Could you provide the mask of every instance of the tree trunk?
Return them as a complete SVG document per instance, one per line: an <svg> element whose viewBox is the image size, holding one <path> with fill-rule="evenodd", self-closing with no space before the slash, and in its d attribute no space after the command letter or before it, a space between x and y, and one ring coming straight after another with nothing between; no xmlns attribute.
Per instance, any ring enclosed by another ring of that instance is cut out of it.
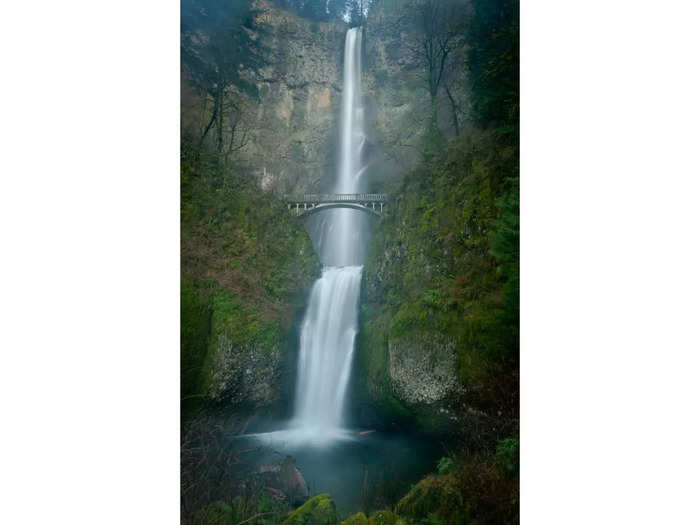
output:
<svg viewBox="0 0 700 525"><path fill-rule="evenodd" d="M220 155L223 150L223 90L219 89L218 95L219 99L219 110L217 126L217 150Z"/></svg>
<svg viewBox="0 0 700 525"><path fill-rule="evenodd" d="M457 106L455 101L448 87L447 82L446 81L443 85L451 105L452 113L453 123L455 130L455 136L458 136L460 132L457 111Z"/></svg>
<svg viewBox="0 0 700 525"><path fill-rule="evenodd" d="M210 120L203 133L201 137L199 146L201 148L208 133L211 128L216 120L219 112L219 103L218 92L214 99L214 106Z"/></svg>
<svg viewBox="0 0 700 525"><path fill-rule="evenodd" d="M437 131L438 127L437 110L437 87L434 89L431 88L430 92L431 102L430 129L431 135L435 135Z"/></svg>

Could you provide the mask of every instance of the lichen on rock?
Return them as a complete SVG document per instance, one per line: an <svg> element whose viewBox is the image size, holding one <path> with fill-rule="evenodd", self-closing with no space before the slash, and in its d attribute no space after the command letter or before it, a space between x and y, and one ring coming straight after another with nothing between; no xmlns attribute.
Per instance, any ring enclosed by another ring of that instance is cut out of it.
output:
<svg viewBox="0 0 700 525"><path fill-rule="evenodd" d="M458 371L458 359L455 341L438 332L413 332L389 341L389 373L395 392L400 399L411 404L420 403L433 403L441 400L459 388Z"/></svg>
<svg viewBox="0 0 700 525"><path fill-rule="evenodd" d="M215 401L230 401L237 404L245 401L254 405L267 404L275 395L274 385L276 380L281 359L281 352L277 345L264 349L251 344L236 345L224 334L219 334L212 361L211 376L208 392L208 397Z"/></svg>

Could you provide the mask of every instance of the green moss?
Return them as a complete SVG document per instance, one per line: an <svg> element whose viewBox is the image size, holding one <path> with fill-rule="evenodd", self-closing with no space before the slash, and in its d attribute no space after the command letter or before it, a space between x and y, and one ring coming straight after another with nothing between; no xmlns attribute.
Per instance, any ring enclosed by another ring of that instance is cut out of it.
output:
<svg viewBox="0 0 700 525"><path fill-rule="evenodd" d="M283 525L337 525L338 522L335 505L329 494L319 494L306 502L300 507L291 513L283 523Z"/></svg>
<svg viewBox="0 0 700 525"><path fill-rule="evenodd" d="M211 383L215 365L214 357L223 337L234 346L253 346L257 352L268 355L283 344L284 336L283 327L277 322L262 319L259 311L255 306L244 303L240 297L214 283L210 288L211 300L211 318L207 352L202 365L202 375L200 383L203 392L207 392Z"/></svg>
<svg viewBox="0 0 700 525"><path fill-rule="evenodd" d="M198 290L194 283L188 280L183 280L181 287L181 389L182 397L189 401L188 406L196 406L195 401L199 399L197 396L201 390L200 385L200 373L207 354L211 325L211 316L212 310L210 301Z"/></svg>
<svg viewBox="0 0 700 525"><path fill-rule="evenodd" d="M387 510L381 510L374 513L369 519L369 525L397 525L401 521L400 517L391 511Z"/></svg>
<svg viewBox="0 0 700 525"><path fill-rule="evenodd" d="M496 457L501 465L509 475L517 475L519 468L519 439L516 437L512 437L500 441L497 446L496 453Z"/></svg>
<svg viewBox="0 0 700 525"><path fill-rule="evenodd" d="M340 525L368 525L369 522L367 516L363 512L359 512L347 518L346 520L342 521Z"/></svg>
<svg viewBox="0 0 700 525"><path fill-rule="evenodd" d="M458 483L455 477L451 475L429 476L420 481L411 491L398 502L395 508L395 512L403 517L418 521L426 519L437 518L444 521L449 525L467 523L467 512L460 492Z"/></svg>

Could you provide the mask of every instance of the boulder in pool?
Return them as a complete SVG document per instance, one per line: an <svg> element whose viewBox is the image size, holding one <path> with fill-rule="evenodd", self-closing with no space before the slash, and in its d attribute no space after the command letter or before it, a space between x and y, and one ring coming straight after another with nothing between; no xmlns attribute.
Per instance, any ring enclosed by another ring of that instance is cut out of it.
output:
<svg viewBox="0 0 700 525"><path fill-rule="evenodd" d="M262 465L258 467L257 472L261 475L268 490L276 497L282 492L289 502L295 505L303 503L309 496L307 485L303 476L295 464L294 459L290 456L286 456L280 463L269 465Z"/></svg>

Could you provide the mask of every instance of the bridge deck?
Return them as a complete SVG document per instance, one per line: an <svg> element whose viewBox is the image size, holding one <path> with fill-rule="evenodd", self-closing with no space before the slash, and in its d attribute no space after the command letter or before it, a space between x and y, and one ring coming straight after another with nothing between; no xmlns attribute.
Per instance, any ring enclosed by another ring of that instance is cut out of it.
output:
<svg viewBox="0 0 700 525"><path fill-rule="evenodd" d="M325 209L334 208L345 208L354 209L380 216L386 207L388 198L386 194L366 193L358 193L354 194L308 194L297 196L285 196L287 207L300 217L307 216Z"/></svg>
<svg viewBox="0 0 700 525"><path fill-rule="evenodd" d="M306 194L299 196L285 196L285 200L289 203L319 203L342 202L355 202L359 203L370 202L387 202L387 194L380 194L360 193L358 194Z"/></svg>

